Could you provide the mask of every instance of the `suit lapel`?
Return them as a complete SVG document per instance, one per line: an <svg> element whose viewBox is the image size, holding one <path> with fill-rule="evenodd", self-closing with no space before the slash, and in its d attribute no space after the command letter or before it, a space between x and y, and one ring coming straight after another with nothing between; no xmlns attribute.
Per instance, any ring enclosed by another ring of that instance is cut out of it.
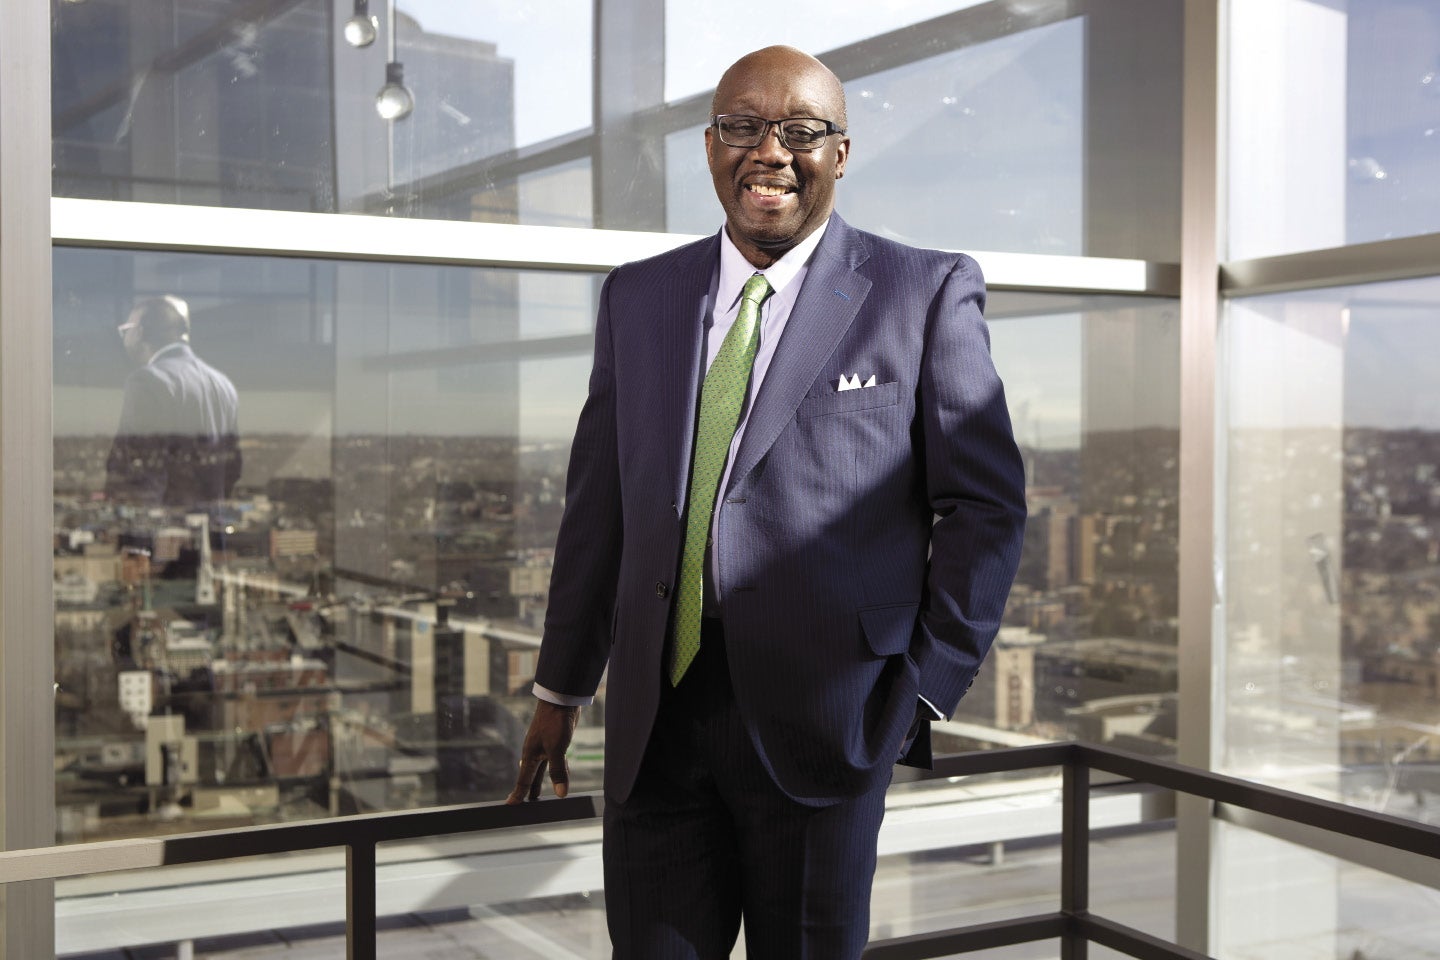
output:
<svg viewBox="0 0 1440 960"><path fill-rule="evenodd" d="M792 418L797 408L860 309L872 283L856 270L869 256L861 236L834 213L813 258L794 307L750 413L730 477L730 487L749 474Z"/></svg>
<svg viewBox="0 0 1440 960"><path fill-rule="evenodd" d="M656 392L665 399L660 412L665 445L670 457L670 480L677 516L683 516L689 481L689 469L699 391L700 367L710 286L719 256L719 233L713 237L682 252L684 257L667 275L655 300L659 315L661 367L655 372L661 379Z"/></svg>

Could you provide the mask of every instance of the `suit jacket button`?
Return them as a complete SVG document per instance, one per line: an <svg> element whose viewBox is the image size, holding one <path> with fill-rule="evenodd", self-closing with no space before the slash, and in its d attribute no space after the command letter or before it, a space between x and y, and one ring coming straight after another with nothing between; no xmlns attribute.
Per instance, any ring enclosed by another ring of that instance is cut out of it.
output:
<svg viewBox="0 0 1440 960"><path fill-rule="evenodd" d="M662 599L668 597L669 587L663 582L657 581L655 585L655 592L658 597Z"/></svg>

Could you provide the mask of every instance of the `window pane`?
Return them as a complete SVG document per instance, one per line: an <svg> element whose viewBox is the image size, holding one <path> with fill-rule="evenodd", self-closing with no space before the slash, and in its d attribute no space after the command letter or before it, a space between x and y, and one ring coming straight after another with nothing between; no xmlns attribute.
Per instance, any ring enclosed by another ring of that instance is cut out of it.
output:
<svg viewBox="0 0 1440 960"><path fill-rule="evenodd" d="M1418 960L1435 956L1440 937L1440 922L1434 909L1436 890L1229 823L1217 823L1216 880L1220 957L1283 957L1303 960L1403 957Z"/></svg>
<svg viewBox="0 0 1440 960"><path fill-rule="evenodd" d="M133 4L119 0L98 0L89 4L55 4L52 79L55 191L58 195L307 210L334 209L336 201L332 134L334 109L326 3L315 0L268 5L260 16L237 17L235 5L206 2Z"/></svg>
<svg viewBox="0 0 1440 960"><path fill-rule="evenodd" d="M167 958L182 956L293 960L295 944L280 932L303 943L316 927L344 928L346 852L342 849L314 849L297 854L223 860L210 863L152 868L63 879L55 883L55 957L79 960L126 957ZM337 947L302 953L311 960L340 960L346 956L342 939ZM186 954L177 946L189 942L194 954Z"/></svg>
<svg viewBox="0 0 1440 960"><path fill-rule="evenodd" d="M1342 4L1313 0L1275 0L1267 3L1235 4L1230 17L1230 131L1229 258L1245 259L1440 231L1440 109L1440 6L1413 0L1367 0Z"/></svg>
<svg viewBox="0 0 1440 960"><path fill-rule="evenodd" d="M1440 815L1437 689L1440 683L1440 395L1429 361L1440 353L1440 279L1428 279L1243 298L1231 303L1225 321L1225 396L1228 424L1224 552L1227 593L1225 608L1224 763L1230 772L1428 822Z"/></svg>
<svg viewBox="0 0 1440 960"><path fill-rule="evenodd" d="M1015 433L1026 462L1029 517L1020 569L996 646L951 722L937 725L945 750L982 743L1013 745L1044 740L1078 738L1153 753L1174 752L1176 671L1178 395L1179 329L1175 303L1161 300L998 293L992 294L988 308L994 359L1005 385Z"/></svg>
<svg viewBox="0 0 1440 960"><path fill-rule="evenodd" d="M588 130L590 119L590 4L578 0L534 5L403 0L397 7L393 39L386 4L373 3L380 37L362 49L341 39L350 4L303 0L257 5L188 0L137 4L116 0L55 4L52 79L55 193L62 196L228 206L516 222L516 177L575 160L575 155L518 162L517 149ZM413 96L413 113L389 122L377 113L376 96L386 82L391 39L404 84ZM571 193L560 213L568 217L589 217L589 197Z"/></svg>
<svg viewBox="0 0 1440 960"><path fill-rule="evenodd" d="M1074 18L866 77L846 85L853 147L840 193L841 212L869 229L915 245L1079 255L1084 249L1084 109L1085 20Z"/></svg>
<svg viewBox="0 0 1440 960"><path fill-rule="evenodd" d="M59 788L63 839L150 832L160 808L187 819L224 812L242 822L503 797L528 699L575 415L584 396L598 275L62 249L55 256L55 491ZM936 728L942 748L1077 737L1168 753L1173 745L1177 325L1172 301L997 293L990 300L994 350L1027 464L1032 516L1020 575L995 655L953 721ZM170 495L161 481L119 489L111 477L128 463L143 481L174 466L144 453L113 462L134 364L116 330L138 299L171 291L190 303L194 350L236 387L241 469L229 494L202 503ZM577 751L576 789L599 785L602 709L587 712Z"/></svg>
<svg viewBox="0 0 1440 960"><path fill-rule="evenodd" d="M61 249L55 253L55 449L57 780L61 838L66 841L223 825L504 797L532 702L529 692L574 421L584 397L598 275ZM178 344L146 361L165 329L116 335L138 301L165 293L188 301L194 362ZM238 406L238 443L219 442L228 429L182 419L158 385L179 379L237 396L208 406L216 421ZM581 730L576 788L598 786L599 726Z"/></svg>
<svg viewBox="0 0 1440 960"><path fill-rule="evenodd" d="M1001 775L971 775L952 781L899 782L891 786L879 845L880 857L874 885L871 938L898 937L974 924L1048 914L1059 909L1061 886L1061 771L1032 769ZM1091 907L1096 913L1165 938L1173 937L1174 844L1173 821L1158 818L1153 793L1118 784L1093 790L1088 807L1092 834L1089 846ZM1012 956L1054 958L1057 953L1021 951Z"/></svg>
<svg viewBox="0 0 1440 960"><path fill-rule="evenodd" d="M836 192L836 209L853 225L914 245L943 248L1176 260L1179 248L1179 20L1170 4L1149 4L1131 16L1110 11L1070 18L935 55L917 47L914 62L868 74L845 84L851 146L844 177ZM666 136L667 229L689 233L712 233L723 219L706 167L702 127L689 127Z"/></svg>
<svg viewBox="0 0 1440 960"><path fill-rule="evenodd" d="M520 176L518 182L519 223L545 226L578 227L593 227L592 182L591 161L586 158Z"/></svg>
<svg viewBox="0 0 1440 960"><path fill-rule="evenodd" d="M591 60L592 4L583 0L547 0L543 3L517 3L500 0L397 0L397 10L411 18L419 32L464 51L479 45L494 46L496 55L512 64L515 146L525 146L588 127L591 121ZM446 97L460 89L460 77L439 77Z"/></svg>
<svg viewBox="0 0 1440 960"><path fill-rule="evenodd" d="M980 5L987 0L892 0L859 4L835 3L831 0L802 0L786 5L785 14L766 23L762 42L758 42L753 18L735 15L733 10L721 5L691 3L684 0L665 0L666 35L665 100L672 101L712 89L723 71L738 58L764 44L788 44L813 53L836 48L950 12Z"/></svg>

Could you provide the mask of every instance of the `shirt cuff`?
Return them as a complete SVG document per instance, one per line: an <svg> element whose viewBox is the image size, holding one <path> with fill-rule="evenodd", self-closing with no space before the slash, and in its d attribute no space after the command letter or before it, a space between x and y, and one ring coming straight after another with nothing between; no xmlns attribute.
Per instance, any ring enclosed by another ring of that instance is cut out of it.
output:
<svg viewBox="0 0 1440 960"><path fill-rule="evenodd" d="M919 701L930 711L932 715L929 719L940 721L947 719L934 705L923 696L916 694Z"/></svg>
<svg viewBox="0 0 1440 960"><path fill-rule="evenodd" d="M580 696L558 693L551 690L537 683L532 683L533 693L538 698L557 705L575 707L592 705L594 701L594 696Z"/></svg>

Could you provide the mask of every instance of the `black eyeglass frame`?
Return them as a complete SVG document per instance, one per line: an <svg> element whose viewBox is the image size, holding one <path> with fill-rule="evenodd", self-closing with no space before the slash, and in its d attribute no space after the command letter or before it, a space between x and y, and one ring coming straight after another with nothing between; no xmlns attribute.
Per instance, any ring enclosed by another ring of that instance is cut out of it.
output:
<svg viewBox="0 0 1440 960"><path fill-rule="evenodd" d="M747 114L722 114L710 116L710 124L723 144L737 148L752 149L761 145L769 135L770 129L774 128L781 144L785 149L794 152L807 152L820 148L828 137L836 134L845 135L846 130L831 121L816 117L787 117L774 120ZM811 121L825 125L825 134L812 146L792 145L786 139L783 124L793 121ZM762 132L755 138L753 143L734 143L727 139L720 122L728 119L744 119L756 121L764 125Z"/></svg>

